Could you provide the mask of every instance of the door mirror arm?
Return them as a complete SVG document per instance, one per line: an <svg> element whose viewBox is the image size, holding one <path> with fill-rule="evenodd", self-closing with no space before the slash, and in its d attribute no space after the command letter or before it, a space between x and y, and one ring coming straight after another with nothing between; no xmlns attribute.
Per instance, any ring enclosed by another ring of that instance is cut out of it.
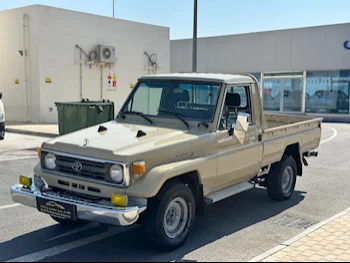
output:
<svg viewBox="0 0 350 263"><path fill-rule="evenodd" d="M234 132L234 129L232 124L231 124L228 130L228 132L229 136L233 136Z"/></svg>

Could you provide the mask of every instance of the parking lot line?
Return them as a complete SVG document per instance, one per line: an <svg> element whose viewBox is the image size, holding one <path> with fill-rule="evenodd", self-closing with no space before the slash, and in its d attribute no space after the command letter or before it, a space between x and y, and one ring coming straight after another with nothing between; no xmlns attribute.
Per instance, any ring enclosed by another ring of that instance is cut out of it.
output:
<svg viewBox="0 0 350 263"><path fill-rule="evenodd" d="M333 131L333 135L329 138L325 140L320 142L320 144L323 144L328 142L336 138L338 134L337 130L333 128L328 128L331 129Z"/></svg>
<svg viewBox="0 0 350 263"><path fill-rule="evenodd" d="M42 251L37 252L7 261L5 262L35 262L43 260L63 253L83 246L114 236L133 229L134 227L128 228L116 228L108 229L108 231L97 235L79 240L69 243L50 248Z"/></svg>
<svg viewBox="0 0 350 263"><path fill-rule="evenodd" d="M1 157L0 162L6 162L13 161L22 160L33 159L38 158L37 155L30 156L18 157L9 157L5 155L1 155L0 157L0 159Z"/></svg>
<svg viewBox="0 0 350 263"><path fill-rule="evenodd" d="M1 210L12 208L17 207L22 205L20 204L11 204L13 205L9 205L1 206L0 209Z"/></svg>
<svg viewBox="0 0 350 263"><path fill-rule="evenodd" d="M57 236L47 240L47 242L48 242L62 238L68 236L82 232L86 231L88 230L99 226L99 224L95 223L91 223L93 224L89 224L78 229L73 230Z"/></svg>

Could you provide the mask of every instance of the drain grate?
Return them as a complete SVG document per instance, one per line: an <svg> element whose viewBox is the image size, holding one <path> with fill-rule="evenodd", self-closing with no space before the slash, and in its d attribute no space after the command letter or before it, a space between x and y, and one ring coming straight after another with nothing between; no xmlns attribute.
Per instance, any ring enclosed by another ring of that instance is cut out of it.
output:
<svg viewBox="0 0 350 263"><path fill-rule="evenodd" d="M282 226L301 229L306 229L315 224L316 224L316 222L300 218L293 217L289 216L282 216L284 217L280 218L273 222L275 224Z"/></svg>

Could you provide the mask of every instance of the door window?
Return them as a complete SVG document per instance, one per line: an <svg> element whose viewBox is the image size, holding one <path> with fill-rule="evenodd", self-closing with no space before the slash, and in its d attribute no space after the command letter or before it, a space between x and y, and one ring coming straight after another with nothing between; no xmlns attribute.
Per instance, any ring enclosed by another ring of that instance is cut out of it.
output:
<svg viewBox="0 0 350 263"><path fill-rule="evenodd" d="M252 117L251 119L252 114L249 91L249 86L228 86L226 97L224 102L224 106L220 120L219 129L222 130L227 130L232 126L234 127L237 121L238 113L245 113L249 115L249 125L253 124L252 123Z"/></svg>

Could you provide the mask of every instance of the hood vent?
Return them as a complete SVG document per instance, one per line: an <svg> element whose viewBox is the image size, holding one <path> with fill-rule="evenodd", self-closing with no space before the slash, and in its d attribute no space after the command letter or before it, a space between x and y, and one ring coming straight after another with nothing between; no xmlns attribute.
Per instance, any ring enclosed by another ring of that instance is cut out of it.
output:
<svg viewBox="0 0 350 263"><path fill-rule="evenodd" d="M98 133L104 132L108 130L107 128L103 126L99 126L98 132L100 132Z"/></svg>
<svg viewBox="0 0 350 263"><path fill-rule="evenodd" d="M138 138L148 135L146 133L141 130L139 130L136 137Z"/></svg>

